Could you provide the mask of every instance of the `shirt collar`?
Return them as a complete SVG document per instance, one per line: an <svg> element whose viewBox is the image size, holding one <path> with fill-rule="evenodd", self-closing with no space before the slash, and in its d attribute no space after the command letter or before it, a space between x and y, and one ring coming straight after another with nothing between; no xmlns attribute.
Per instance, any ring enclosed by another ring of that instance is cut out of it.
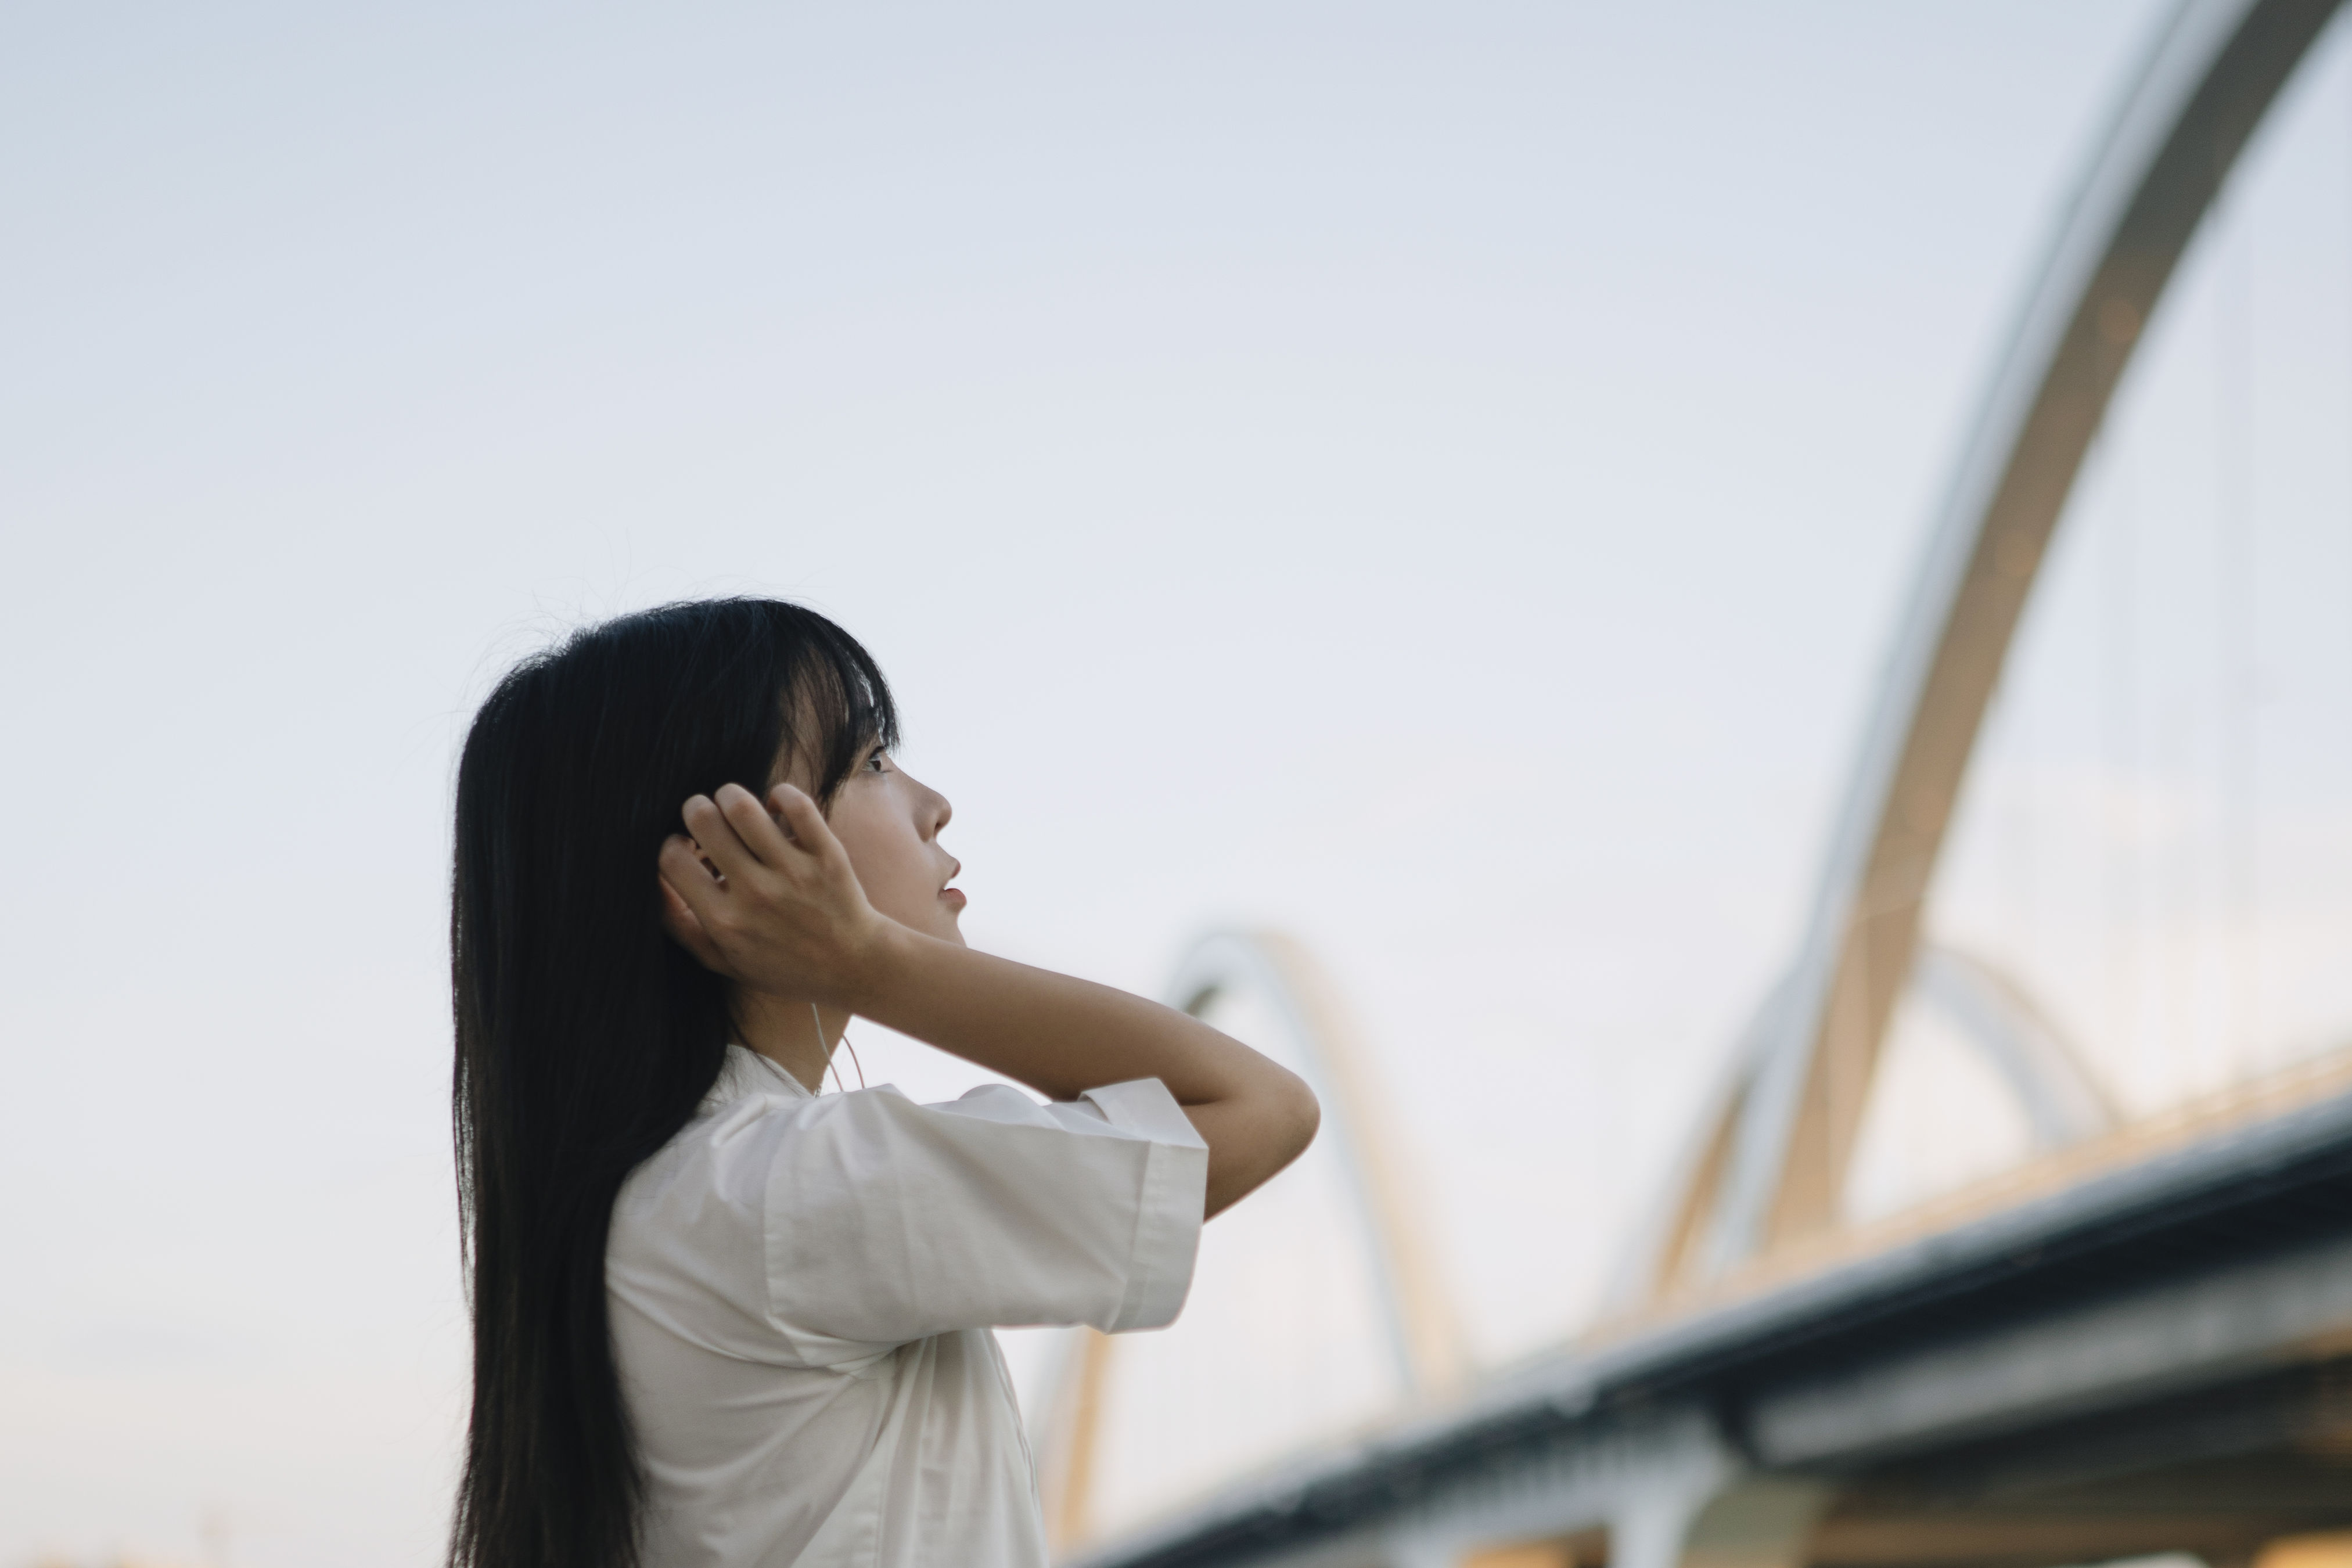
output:
<svg viewBox="0 0 2352 1568"><path fill-rule="evenodd" d="M729 1044L720 1073L702 1102L701 1110L706 1112L755 1094L782 1095L786 1098L806 1100L814 1098L809 1089L784 1068L761 1055L738 1044Z"/></svg>

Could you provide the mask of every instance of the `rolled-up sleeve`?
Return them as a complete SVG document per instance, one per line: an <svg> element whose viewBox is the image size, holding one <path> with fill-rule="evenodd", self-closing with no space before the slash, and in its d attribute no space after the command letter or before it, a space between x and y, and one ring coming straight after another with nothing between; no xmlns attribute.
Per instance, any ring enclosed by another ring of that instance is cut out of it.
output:
<svg viewBox="0 0 2352 1568"><path fill-rule="evenodd" d="M888 1088L830 1097L808 1106L774 1146L764 1185L766 1265L771 1311L783 1326L866 1343L898 1343L960 1328L1086 1323L1108 1332L1161 1327L1175 1320L1189 1289L1203 1208L1207 1149L1162 1084L1150 1079L1094 1089L1076 1103L1041 1105L1006 1086L985 1087L945 1105L919 1105Z"/></svg>

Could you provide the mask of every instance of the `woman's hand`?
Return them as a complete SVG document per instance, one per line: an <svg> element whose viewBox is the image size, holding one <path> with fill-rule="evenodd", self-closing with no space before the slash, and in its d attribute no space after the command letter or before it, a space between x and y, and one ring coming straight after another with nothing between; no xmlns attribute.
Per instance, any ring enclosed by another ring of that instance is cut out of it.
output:
<svg viewBox="0 0 2352 1568"><path fill-rule="evenodd" d="M789 784L777 784L764 804L745 788L732 784L687 801L681 813L689 834L667 837L657 859L664 923L670 934L708 968L747 988L856 1008L862 980L887 941L892 924L868 903L845 851L810 796Z"/></svg>

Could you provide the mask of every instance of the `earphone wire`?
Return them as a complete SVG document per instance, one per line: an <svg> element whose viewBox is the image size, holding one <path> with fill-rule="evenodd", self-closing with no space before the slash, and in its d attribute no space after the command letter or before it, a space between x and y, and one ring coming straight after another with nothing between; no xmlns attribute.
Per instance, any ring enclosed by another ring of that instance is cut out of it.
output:
<svg viewBox="0 0 2352 1568"><path fill-rule="evenodd" d="M811 1002L812 1016L821 1048L824 1052L827 1065L832 1070L837 1092L846 1092L845 1084L838 1071L837 1063L831 1050L826 1049L821 1015L815 1004ZM837 1044L848 1049L862 1090L867 1087L863 1072L861 1060L845 1029Z"/></svg>
<svg viewBox="0 0 2352 1568"><path fill-rule="evenodd" d="M832 1050L828 1047L824 1030L821 1015L813 1000L810 1004L813 1024L815 1029L820 1049L824 1058L826 1067L832 1069L836 1092L845 1092L845 1087L838 1072L837 1064L834 1061Z"/></svg>

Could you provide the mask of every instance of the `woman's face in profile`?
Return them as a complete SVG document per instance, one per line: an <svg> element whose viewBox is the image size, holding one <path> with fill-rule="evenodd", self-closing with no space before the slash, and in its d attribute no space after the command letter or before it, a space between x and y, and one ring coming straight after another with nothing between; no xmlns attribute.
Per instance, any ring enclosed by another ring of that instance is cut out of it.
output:
<svg viewBox="0 0 2352 1568"><path fill-rule="evenodd" d="M958 920L966 901L963 892L950 885L961 868L937 840L953 813L947 799L901 770L878 744L866 754L835 795L826 817L843 845L870 903L882 914L922 933L962 944Z"/></svg>

